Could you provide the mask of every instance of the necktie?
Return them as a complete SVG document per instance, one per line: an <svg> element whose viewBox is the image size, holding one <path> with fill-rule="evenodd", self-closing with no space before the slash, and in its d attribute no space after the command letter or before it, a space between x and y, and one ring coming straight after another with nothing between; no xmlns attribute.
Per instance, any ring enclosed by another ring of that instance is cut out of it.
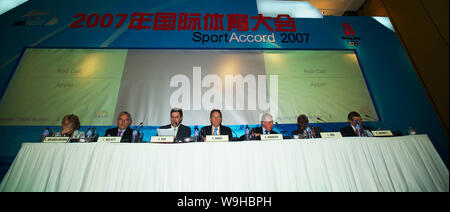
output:
<svg viewBox="0 0 450 212"><path fill-rule="evenodd" d="M265 130L265 134L268 134L268 132L269 131Z"/></svg>
<svg viewBox="0 0 450 212"><path fill-rule="evenodd" d="M119 133L118 136L122 136L122 132L124 131L120 130L119 129Z"/></svg>
<svg viewBox="0 0 450 212"><path fill-rule="evenodd" d="M217 135L218 128L214 128L214 130L213 135Z"/></svg>

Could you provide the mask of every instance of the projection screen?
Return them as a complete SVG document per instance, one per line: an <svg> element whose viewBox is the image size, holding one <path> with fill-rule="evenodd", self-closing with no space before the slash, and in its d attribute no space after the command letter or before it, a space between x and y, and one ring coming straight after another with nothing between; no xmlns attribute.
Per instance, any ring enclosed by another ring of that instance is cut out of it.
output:
<svg viewBox="0 0 450 212"><path fill-rule="evenodd" d="M171 108L175 107L184 109L183 123L187 125L209 125L209 112L213 109L222 109L224 125L254 124L258 123L262 114L269 111L278 123L296 123L296 118L300 113L310 116L310 122L316 122L318 117L329 122L345 122L348 112L355 111L374 117L376 122L378 117L354 50L233 50L145 49L140 50L114 49L71 49L27 48L24 53L0 102L0 125L25 126L60 125L63 115L74 114L80 116L81 124L91 126L114 125L118 114L123 110L131 113L136 124L142 122L146 125L155 126L167 124Z"/></svg>

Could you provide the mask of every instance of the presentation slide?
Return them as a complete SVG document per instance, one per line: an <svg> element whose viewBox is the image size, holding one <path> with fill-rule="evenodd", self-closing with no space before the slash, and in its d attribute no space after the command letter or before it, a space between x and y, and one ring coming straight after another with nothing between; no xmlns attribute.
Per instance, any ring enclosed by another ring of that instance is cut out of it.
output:
<svg viewBox="0 0 450 212"><path fill-rule="evenodd" d="M278 104L279 108L278 117L278 122L283 123L296 123L298 114L307 114L311 122L317 122L317 118L330 122L346 122L349 111L356 111L362 114L366 114L375 119L369 121L374 121L378 120L377 114L358 62L356 55L353 51L329 51L325 50L317 51L309 50L311 51L264 51L266 73L269 75L278 75Z"/></svg>
<svg viewBox="0 0 450 212"><path fill-rule="evenodd" d="M63 117L68 114L75 114L79 116L82 124L91 126L114 125L118 114L122 111L127 111L132 114L135 126L141 122L147 125L157 126L170 123L170 110L174 107L182 108L184 112L184 125L209 125L209 112L213 109L221 109L223 114L223 125L258 124L262 114L267 112L272 114L275 120L280 123L296 123L296 119L299 114L306 114L312 123L317 122L317 116L328 122L346 122L348 112L354 111L374 117L375 121L378 117L356 55L353 50L180 50L148 49L137 50L115 49L62 49L28 48L24 53L0 102L0 126L27 126L60 125Z"/></svg>
<svg viewBox="0 0 450 212"><path fill-rule="evenodd" d="M128 50L71 49L39 49L29 48L25 52L18 66L0 103L0 125L23 126L54 125L61 125L62 118L68 114L75 114L79 116L82 125L110 125L113 119L125 61Z"/></svg>

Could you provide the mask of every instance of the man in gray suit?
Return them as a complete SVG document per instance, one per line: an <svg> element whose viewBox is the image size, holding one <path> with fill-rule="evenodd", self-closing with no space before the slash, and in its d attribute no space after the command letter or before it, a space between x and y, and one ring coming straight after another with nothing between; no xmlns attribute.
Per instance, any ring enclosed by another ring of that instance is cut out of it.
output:
<svg viewBox="0 0 450 212"><path fill-rule="evenodd" d="M182 109L177 108L173 108L170 113L171 119L171 124L159 127L161 128L159 129L168 129L172 128L174 131L176 136L175 141L183 141L191 135L191 130L190 128L186 126L181 124L181 123L183 119L183 113Z"/></svg>

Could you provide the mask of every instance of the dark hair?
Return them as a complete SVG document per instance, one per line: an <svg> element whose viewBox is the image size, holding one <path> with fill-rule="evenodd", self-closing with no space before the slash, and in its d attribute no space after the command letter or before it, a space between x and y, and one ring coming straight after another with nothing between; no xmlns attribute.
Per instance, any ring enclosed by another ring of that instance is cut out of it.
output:
<svg viewBox="0 0 450 212"><path fill-rule="evenodd" d="M305 114L302 114L298 116L297 121L298 126L300 123L300 121L302 118L306 120L306 123L309 123L309 119L308 118Z"/></svg>
<svg viewBox="0 0 450 212"><path fill-rule="evenodd" d="M349 121L353 121L353 118L356 117L360 117L360 114L354 111L350 112L348 115L348 119Z"/></svg>
<svg viewBox="0 0 450 212"><path fill-rule="evenodd" d="M77 116L73 114L69 114L71 115L67 115L62 119L62 123L63 125L66 119L69 123L72 123L72 129L75 130L79 130L80 128L80 121L78 117L79 116Z"/></svg>
<svg viewBox="0 0 450 212"><path fill-rule="evenodd" d="M219 113L221 118L222 118L222 114L220 110L218 109L213 109L210 113L210 118L211 118L213 113L216 112L218 112Z"/></svg>
<svg viewBox="0 0 450 212"><path fill-rule="evenodd" d="M182 109L178 108L173 108L170 113L171 114L174 112L179 112L181 117L183 117L183 113Z"/></svg>

